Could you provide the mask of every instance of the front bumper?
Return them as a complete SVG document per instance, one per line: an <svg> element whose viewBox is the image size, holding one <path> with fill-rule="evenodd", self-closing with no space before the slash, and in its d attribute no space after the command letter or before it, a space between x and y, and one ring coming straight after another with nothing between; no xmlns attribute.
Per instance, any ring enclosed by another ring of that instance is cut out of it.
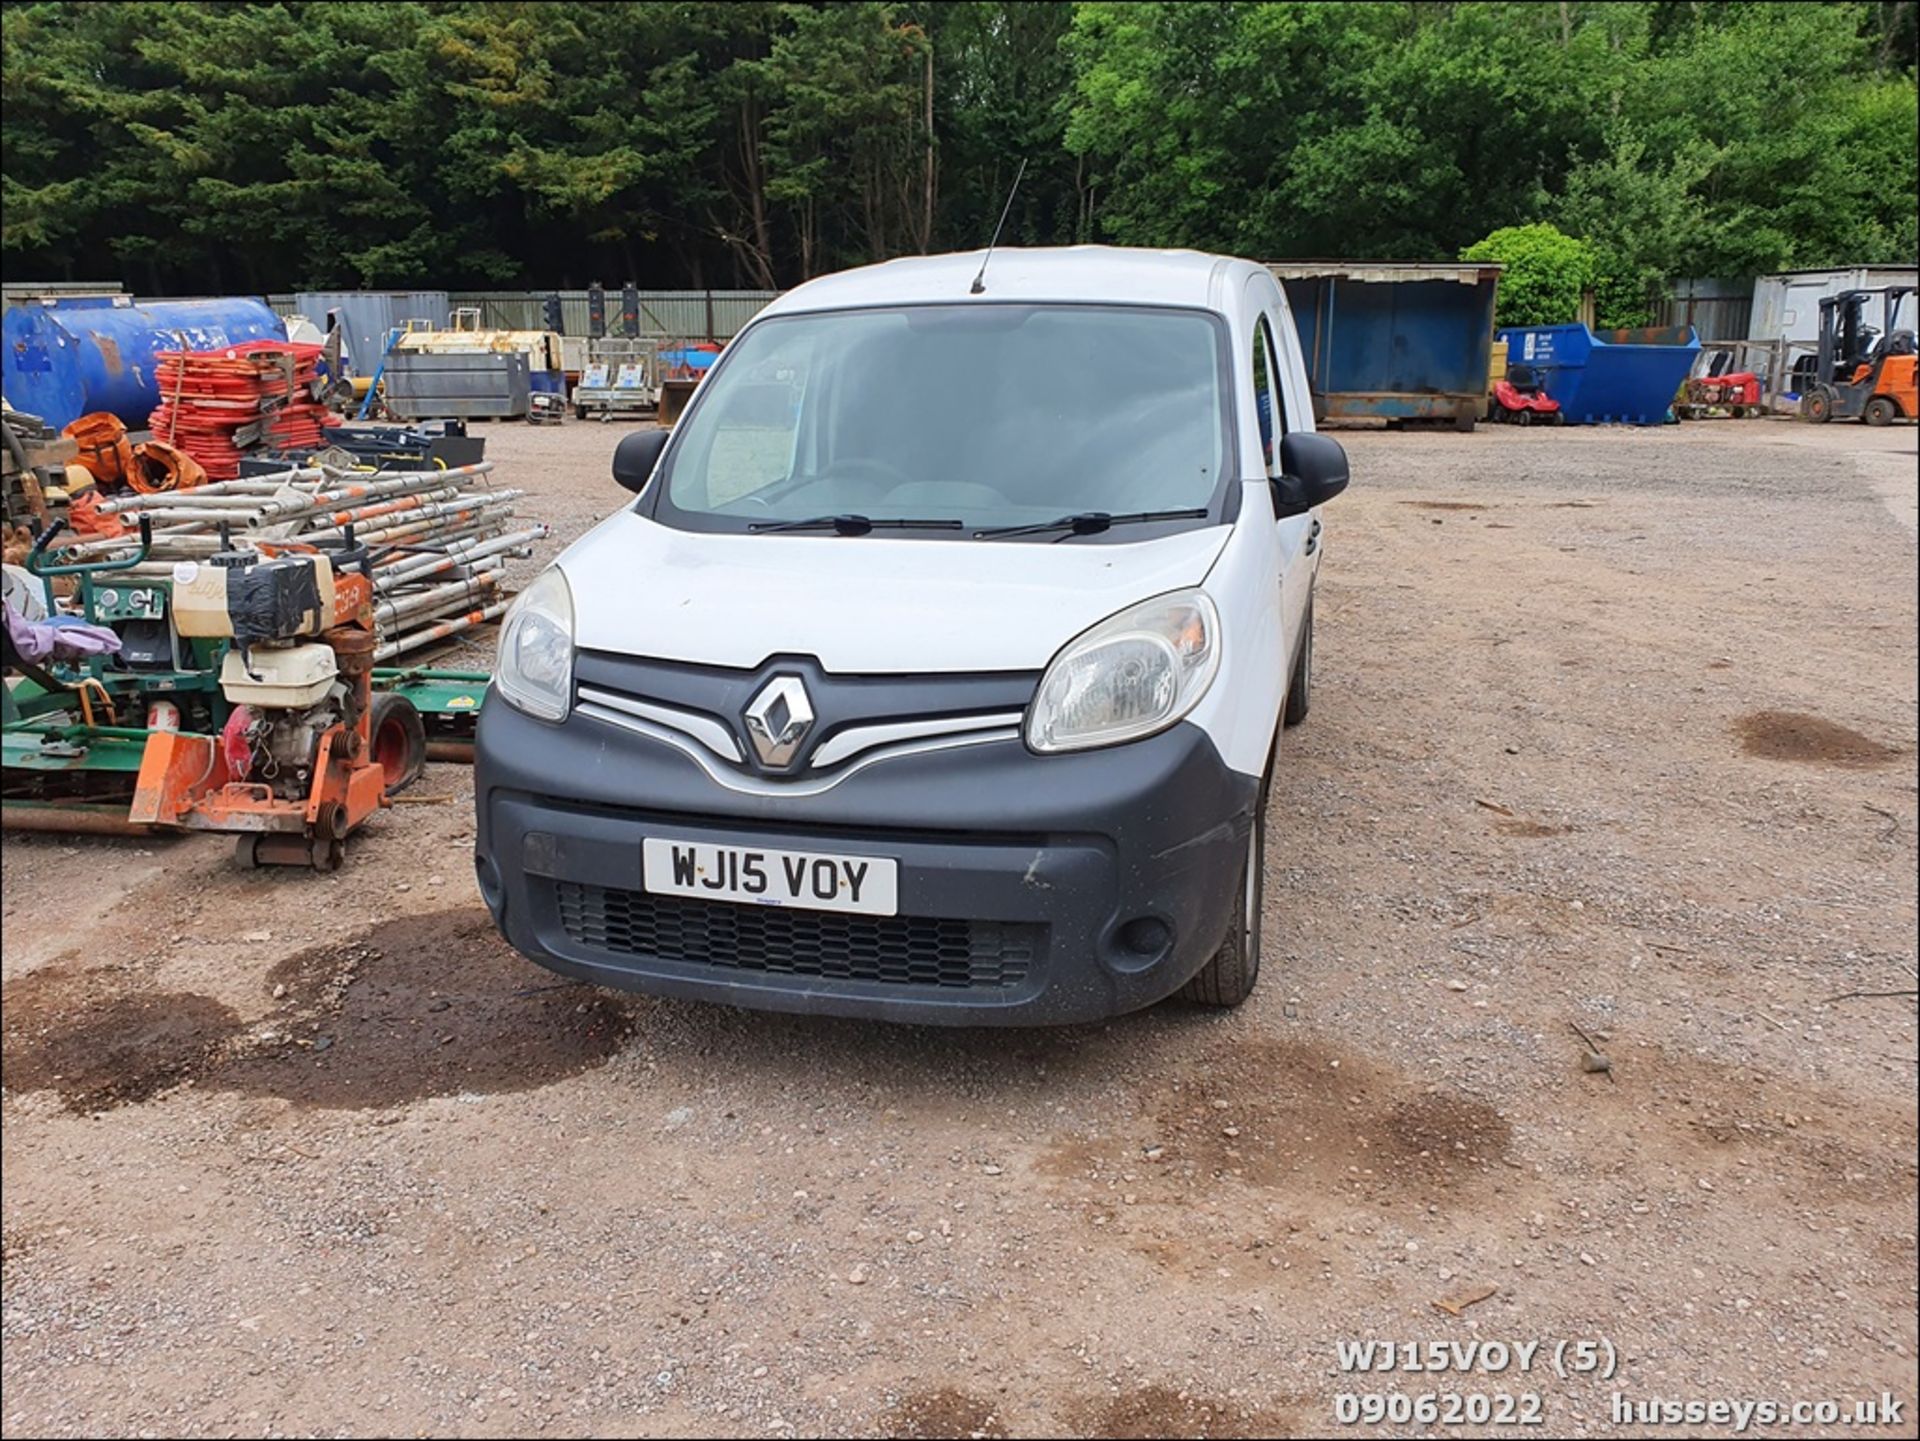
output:
<svg viewBox="0 0 1920 1441"><path fill-rule="evenodd" d="M618 988L774 1010L953 1025L1055 1024L1098 1019L1150 1005L1182 987L1216 950L1241 902L1239 884L1258 781L1228 769L1203 731L1185 722L1155 737L1107 750L1040 758L1013 739L895 758L858 771L821 794L766 796L728 788L673 746L578 715L552 727L495 702L481 712L476 757L476 868L481 890L504 936L525 955L559 973ZM883 918L651 896L641 888L641 840L650 835L702 842L892 857L899 865L898 917Z"/></svg>

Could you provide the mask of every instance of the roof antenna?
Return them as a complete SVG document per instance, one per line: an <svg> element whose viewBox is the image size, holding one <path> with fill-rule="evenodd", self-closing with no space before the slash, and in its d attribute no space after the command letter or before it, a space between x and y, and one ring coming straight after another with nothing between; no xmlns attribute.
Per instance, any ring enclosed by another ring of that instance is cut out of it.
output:
<svg viewBox="0 0 1920 1441"><path fill-rule="evenodd" d="M1011 207L1027 166L1027 159L1023 157L1007 197L1002 214L991 239L979 271L971 283L969 294L977 295L985 292L984 277L987 266L1009 215Z"/></svg>

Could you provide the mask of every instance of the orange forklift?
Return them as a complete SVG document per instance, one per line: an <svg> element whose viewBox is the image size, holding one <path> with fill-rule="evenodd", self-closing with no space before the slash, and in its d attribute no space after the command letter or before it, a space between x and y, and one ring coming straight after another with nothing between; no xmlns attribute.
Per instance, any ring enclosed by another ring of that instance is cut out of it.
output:
<svg viewBox="0 0 1920 1441"><path fill-rule="evenodd" d="M1847 291L1821 300L1818 347L1811 376L1802 389L1801 416L1818 424L1834 419L1864 418L1869 425L1886 425L1897 419L1913 420L1920 415L1920 402L1916 395L1916 341L1913 329L1895 329L1900 303L1914 292L1912 287L1889 287L1880 289ZM1876 295L1883 297L1883 324L1877 328L1863 323L1867 301Z"/></svg>

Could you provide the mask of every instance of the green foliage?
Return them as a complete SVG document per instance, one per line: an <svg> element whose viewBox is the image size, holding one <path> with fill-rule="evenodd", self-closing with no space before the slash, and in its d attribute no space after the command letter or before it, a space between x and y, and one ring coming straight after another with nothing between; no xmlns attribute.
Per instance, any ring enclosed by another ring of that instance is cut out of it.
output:
<svg viewBox="0 0 1920 1441"><path fill-rule="evenodd" d="M1597 273L1595 252L1586 241L1568 236L1548 223L1501 228L1460 252L1460 259L1505 264L1498 293L1496 321L1503 325L1540 325L1568 323L1577 319L1582 292L1594 284Z"/></svg>
<svg viewBox="0 0 1920 1441"><path fill-rule="evenodd" d="M1008 223L1010 243L1101 241L1210 248L1274 259L1327 256L1427 259L1458 253L1489 232L1548 225L1587 243L1602 322L1643 321L1669 278L1914 259L1916 199L1915 5L1467 0L1387 5L1232 0L1059 4L1014 0L583 4L508 0L317 0L35 3L0 6L0 244L10 277L116 278L147 292L369 285L791 284L821 270L897 254L984 244L1021 159L1029 166Z"/></svg>

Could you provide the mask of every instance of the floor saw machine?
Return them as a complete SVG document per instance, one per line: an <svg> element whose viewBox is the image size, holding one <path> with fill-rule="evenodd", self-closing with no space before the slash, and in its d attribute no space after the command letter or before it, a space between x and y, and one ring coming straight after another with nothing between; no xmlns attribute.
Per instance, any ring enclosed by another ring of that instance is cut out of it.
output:
<svg viewBox="0 0 1920 1441"><path fill-rule="evenodd" d="M5 823L8 829L133 833L172 830L234 832L240 859L255 865L300 865L327 872L341 865L345 839L419 775L430 753L424 709L435 724L434 754L457 756L481 705L484 673L375 669L375 596L371 556L349 527L332 543L224 545L203 561L177 563L167 581L119 578L144 562L152 539L144 521L138 550L122 560L64 563L48 554L60 522L40 535L24 568L45 587L47 613L53 611L53 579L72 576L80 603L75 623L112 630L117 651L30 661L8 630L5 661L21 678L5 692Z"/></svg>

